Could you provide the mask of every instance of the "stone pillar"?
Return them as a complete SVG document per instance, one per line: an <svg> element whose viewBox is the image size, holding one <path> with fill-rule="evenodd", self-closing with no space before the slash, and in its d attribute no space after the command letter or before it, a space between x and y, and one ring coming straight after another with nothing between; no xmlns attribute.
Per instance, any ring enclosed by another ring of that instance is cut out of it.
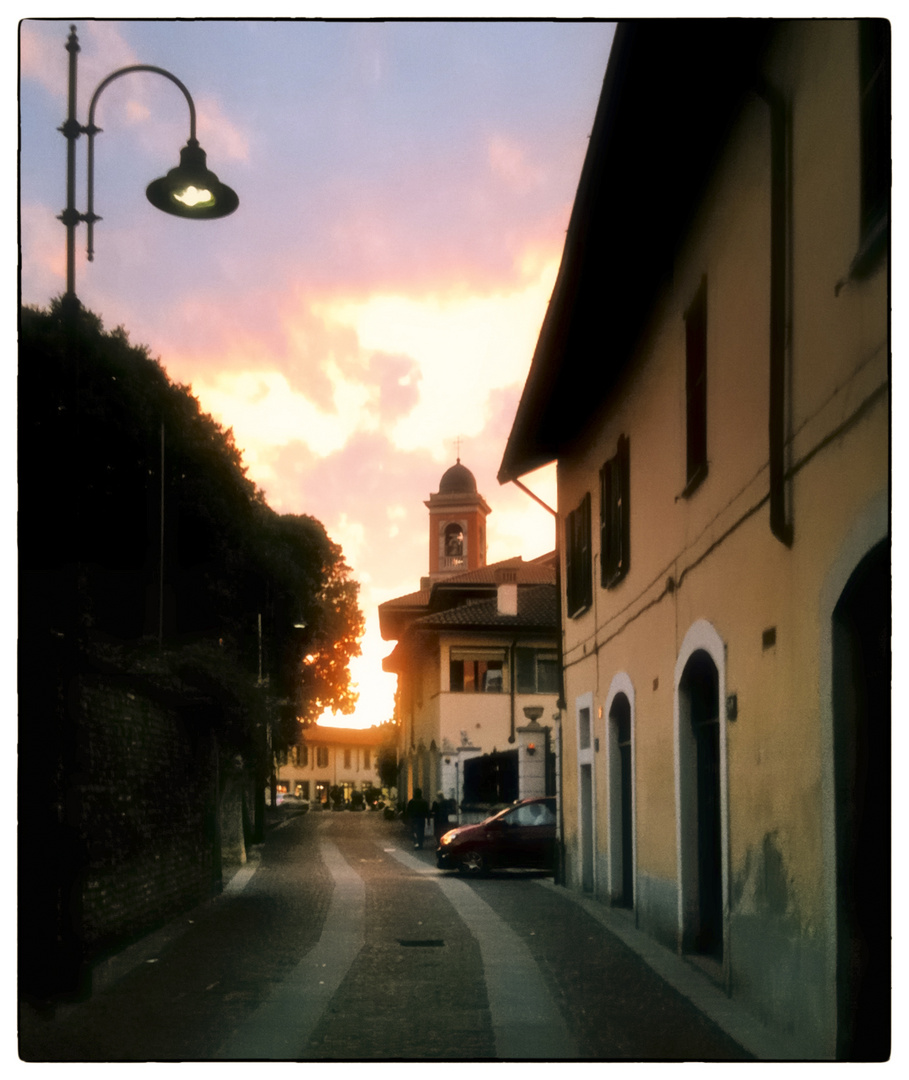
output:
<svg viewBox="0 0 909 1080"><path fill-rule="evenodd" d="M529 723L517 729L519 777L519 799L545 796L546 792L546 751L547 729L540 725L538 721L543 712L542 707L525 707L524 712L529 719Z"/></svg>

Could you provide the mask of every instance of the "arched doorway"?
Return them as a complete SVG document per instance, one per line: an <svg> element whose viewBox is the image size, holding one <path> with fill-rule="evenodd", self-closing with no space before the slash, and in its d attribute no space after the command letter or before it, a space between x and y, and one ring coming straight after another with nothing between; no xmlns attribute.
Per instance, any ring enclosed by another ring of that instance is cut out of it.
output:
<svg viewBox="0 0 909 1080"><path fill-rule="evenodd" d="M891 919L890 891L891 885L890 855L891 597L889 546L885 541L871 551L852 574L833 612L833 687L837 949L837 1056L842 1059L876 1061L887 1059L890 1053Z"/></svg>
<svg viewBox="0 0 909 1080"><path fill-rule="evenodd" d="M610 891L613 905L632 908L634 899L632 764L632 742L631 703L625 693L619 691L610 703L608 736L609 806Z"/></svg>
<svg viewBox="0 0 909 1080"><path fill-rule="evenodd" d="M679 682L679 757L682 914L682 950L723 962L723 888L720 703L718 671L711 654L698 648L688 658Z"/></svg>

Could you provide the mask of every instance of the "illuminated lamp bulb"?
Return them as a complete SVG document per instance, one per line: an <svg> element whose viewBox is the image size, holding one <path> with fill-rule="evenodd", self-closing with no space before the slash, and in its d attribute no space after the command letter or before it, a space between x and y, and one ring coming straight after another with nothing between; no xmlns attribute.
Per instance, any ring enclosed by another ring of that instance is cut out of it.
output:
<svg viewBox="0 0 909 1080"><path fill-rule="evenodd" d="M180 165L169 171L165 177L153 181L147 188L146 195L153 206L167 213L186 218L211 219L230 215L239 206L239 198L233 190L219 181L217 176L206 166L206 155L197 140L191 138L180 151Z"/></svg>

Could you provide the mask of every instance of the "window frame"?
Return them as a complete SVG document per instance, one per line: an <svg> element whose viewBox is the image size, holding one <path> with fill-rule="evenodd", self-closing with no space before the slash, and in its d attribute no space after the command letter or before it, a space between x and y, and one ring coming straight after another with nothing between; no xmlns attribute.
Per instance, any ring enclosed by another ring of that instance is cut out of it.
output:
<svg viewBox="0 0 909 1080"><path fill-rule="evenodd" d="M889 240L891 186L892 181L891 140L891 34L887 19L867 18L858 20L859 124L860 149L859 248L850 268L850 276L861 280L873 271L888 248Z"/></svg>
<svg viewBox="0 0 909 1080"><path fill-rule="evenodd" d="M558 651L555 647L517 646L515 650L515 685L517 694L558 694ZM553 663L555 667L555 686L551 689L541 688L541 663Z"/></svg>
<svg viewBox="0 0 909 1080"><path fill-rule="evenodd" d="M449 650L449 693L480 693L493 694L505 692L508 688L508 654L506 649L497 647L450 645ZM501 672L500 680L488 678L491 672ZM468 665L472 665L468 679ZM459 677L455 677L456 670L460 672ZM499 686L492 686L495 682L499 682Z"/></svg>

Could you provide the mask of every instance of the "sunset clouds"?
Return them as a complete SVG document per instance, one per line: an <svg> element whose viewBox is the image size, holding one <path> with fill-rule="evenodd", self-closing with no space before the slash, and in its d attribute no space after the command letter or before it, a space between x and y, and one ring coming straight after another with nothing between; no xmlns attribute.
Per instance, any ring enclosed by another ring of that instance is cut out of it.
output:
<svg viewBox="0 0 909 1080"><path fill-rule="evenodd" d="M127 75L106 89L98 105L96 261L85 262L82 229L77 230L77 293L110 329L121 323L161 361L173 380L191 384L204 409L233 431L252 476L276 511L314 514L341 545L358 581L368 628L363 657L354 672L362 693L354 724L365 725L390 718L394 678L382 675L377 603L415 589L428 569L426 500L459 450L490 504L489 559L537 555L553 546L553 519L516 489L497 486L496 472L553 284L611 41L607 24L506 23L84 22L77 24L81 45L79 114L84 124L91 92L103 77L119 66L143 62L166 68L187 84L198 110L198 135L212 169L240 195L240 210L220 222L185 222L158 214L144 199L145 185L174 166L188 134L187 109L179 91L154 75ZM22 30L22 300L42 305L63 291L64 140L56 130L65 117L67 22L25 23ZM554 505L553 479L548 471L530 485ZM77 204L85 207L83 159Z"/></svg>

